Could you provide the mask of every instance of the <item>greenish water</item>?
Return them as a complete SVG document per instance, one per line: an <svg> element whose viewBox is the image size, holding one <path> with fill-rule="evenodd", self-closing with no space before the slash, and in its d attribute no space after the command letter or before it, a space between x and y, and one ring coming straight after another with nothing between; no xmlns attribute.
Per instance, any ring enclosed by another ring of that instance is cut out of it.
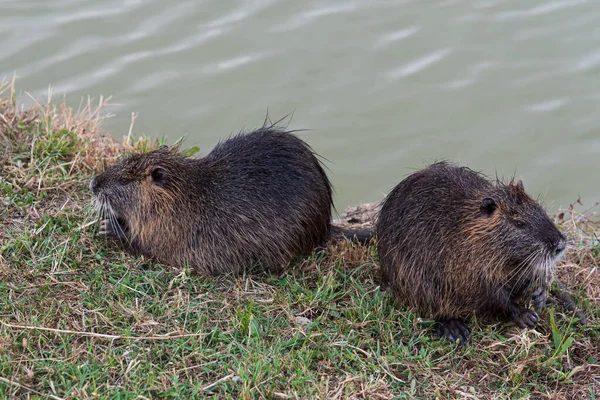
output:
<svg viewBox="0 0 600 400"><path fill-rule="evenodd" d="M588 206L600 198L600 2L576 0L363 1L243 1L73 0L0 0L0 77L19 75L19 88L43 99L50 84L56 94L66 93L71 104L76 106L82 96L113 95L115 116L104 127L118 138L127 133L132 111L138 114L134 131L139 134L166 134L173 140L187 133L189 144L197 144L206 153L224 136L261 125L267 111L274 120L291 113L295 114L289 128L310 130L301 134L329 163L338 209L354 203L378 200L409 172L439 158L454 160L493 175L523 177L529 192L540 195L551 209L566 206L581 196Z"/></svg>

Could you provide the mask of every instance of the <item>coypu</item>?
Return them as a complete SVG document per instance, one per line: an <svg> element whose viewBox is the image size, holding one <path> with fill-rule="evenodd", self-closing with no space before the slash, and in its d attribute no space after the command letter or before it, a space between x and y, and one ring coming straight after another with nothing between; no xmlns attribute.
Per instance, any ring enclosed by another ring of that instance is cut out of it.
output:
<svg viewBox="0 0 600 400"><path fill-rule="evenodd" d="M258 265L267 269L276 270L298 256L308 254L314 249L325 245L331 234L332 188L318 157L307 144L293 134L273 127L264 127L252 132L239 134L219 143L208 155L202 158L184 157L177 148L164 146L152 152L131 155L105 170L91 181L89 188L93 191L96 207L104 216L100 232L123 240L134 254L142 254L174 266L188 265L200 274L209 275L232 273ZM366 239L363 232L341 231L335 233L340 237L357 236L357 240Z"/></svg>
<svg viewBox="0 0 600 400"><path fill-rule="evenodd" d="M519 303L529 296L536 311L545 305L554 265L564 252L567 239L558 229L541 206L525 192L522 182L492 183L481 174L470 169L445 162L438 162L409 176L397 185L384 200L377 222L378 252L381 263L384 283L389 285L399 302L412 307L420 314L434 319L441 337L454 342L458 340L465 345L470 333L465 320L475 314L483 318L499 318L516 321L522 328L533 328L539 319L536 313Z"/></svg>

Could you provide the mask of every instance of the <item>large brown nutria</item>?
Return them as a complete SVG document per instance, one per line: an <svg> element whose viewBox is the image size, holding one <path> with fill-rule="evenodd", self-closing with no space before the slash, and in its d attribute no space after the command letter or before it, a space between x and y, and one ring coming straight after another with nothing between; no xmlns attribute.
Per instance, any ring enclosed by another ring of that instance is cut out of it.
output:
<svg viewBox="0 0 600 400"><path fill-rule="evenodd" d="M464 343L470 338L466 320L475 314L483 318L500 318L516 321L521 327L532 328L538 322L538 315L520 302L530 296L534 307L539 310L545 303L554 265L565 250L566 240L541 206L525 192L521 181L505 184L501 182L492 183L481 174L470 169L443 162L439 162L409 176L397 185L384 201L376 225L379 255L384 283L388 284L400 303L412 307L422 316L438 321L438 331L443 338Z"/></svg>
<svg viewBox="0 0 600 400"><path fill-rule="evenodd" d="M332 188L321 163L310 147L294 134L271 127L265 127L249 133L241 133L221 142L204 158L184 157L176 148L163 146L152 152L131 155L96 176L90 184L97 207L105 217L101 229L101 233L122 238L134 252L153 257L162 262L176 266L188 265L201 274L222 274L236 272L256 266L277 270L298 256L307 254L326 243L330 236L332 204Z"/></svg>

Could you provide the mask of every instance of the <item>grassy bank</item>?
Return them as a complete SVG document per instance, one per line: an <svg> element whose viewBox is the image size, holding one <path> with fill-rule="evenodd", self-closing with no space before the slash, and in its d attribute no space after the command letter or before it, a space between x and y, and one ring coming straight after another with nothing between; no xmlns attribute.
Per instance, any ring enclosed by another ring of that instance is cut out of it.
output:
<svg viewBox="0 0 600 400"><path fill-rule="evenodd" d="M84 103L78 114L63 106L39 105L25 112L14 109L14 88L9 84L0 88L0 397L63 398L74 399L97 398L371 398L538 398L567 399L600 397L600 247L598 243L600 225L589 212L581 214L569 209L558 219L571 238L571 250L557 270L590 321L584 327L577 324L572 312L552 304L541 313L542 322L535 331L502 326L474 326L471 346L462 349L436 340L428 331L431 323L395 306L392 298L378 288L376 259L372 248L342 244L305 260L288 274L209 279L123 254L114 244L99 237L87 187L94 173L129 150L153 146L149 140L116 142L101 135L102 104Z"/></svg>

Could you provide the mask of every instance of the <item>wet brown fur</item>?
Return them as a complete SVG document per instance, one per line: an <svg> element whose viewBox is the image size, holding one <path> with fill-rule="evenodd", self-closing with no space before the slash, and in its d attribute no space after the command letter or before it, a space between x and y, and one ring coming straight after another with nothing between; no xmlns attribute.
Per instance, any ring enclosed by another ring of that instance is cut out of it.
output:
<svg viewBox="0 0 600 400"><path fill-rule="evenodd" d="M385 199L377 221L376 232L384 282L390 286L395 296L402 304L413 307L421 316L438 320L465 320L475 314L483 318L517 319L524 310L517 302L538 286L546 291L552 275L552 268L558 256L556 246L564 246L564 238L539 204L524 191L522 184L512 181L507 184L500 182L492 183L479 173L444 162L440 162L406 177ZM495 209L490 213L482 205L483 199L494 199Z"/></svg>
<svg viewBox="0 0 600 400"><path fill-rule="evenodd" d="M176 266L189 265L202 275L234 273L257 266L273 270L281 270L296 257L307 254L320 246L324 246L329 238L332 204L332 192L329 181L319 161L311 149L301 140L291 133L268 127L253 132L239 134L217 145L213 151L203 158L184 157L176 148L163 147L150 153L132 155L98 175L91 184L98 207L105 215L106 233L120 237L131 251L156 258L164 263Z"/></svg>

